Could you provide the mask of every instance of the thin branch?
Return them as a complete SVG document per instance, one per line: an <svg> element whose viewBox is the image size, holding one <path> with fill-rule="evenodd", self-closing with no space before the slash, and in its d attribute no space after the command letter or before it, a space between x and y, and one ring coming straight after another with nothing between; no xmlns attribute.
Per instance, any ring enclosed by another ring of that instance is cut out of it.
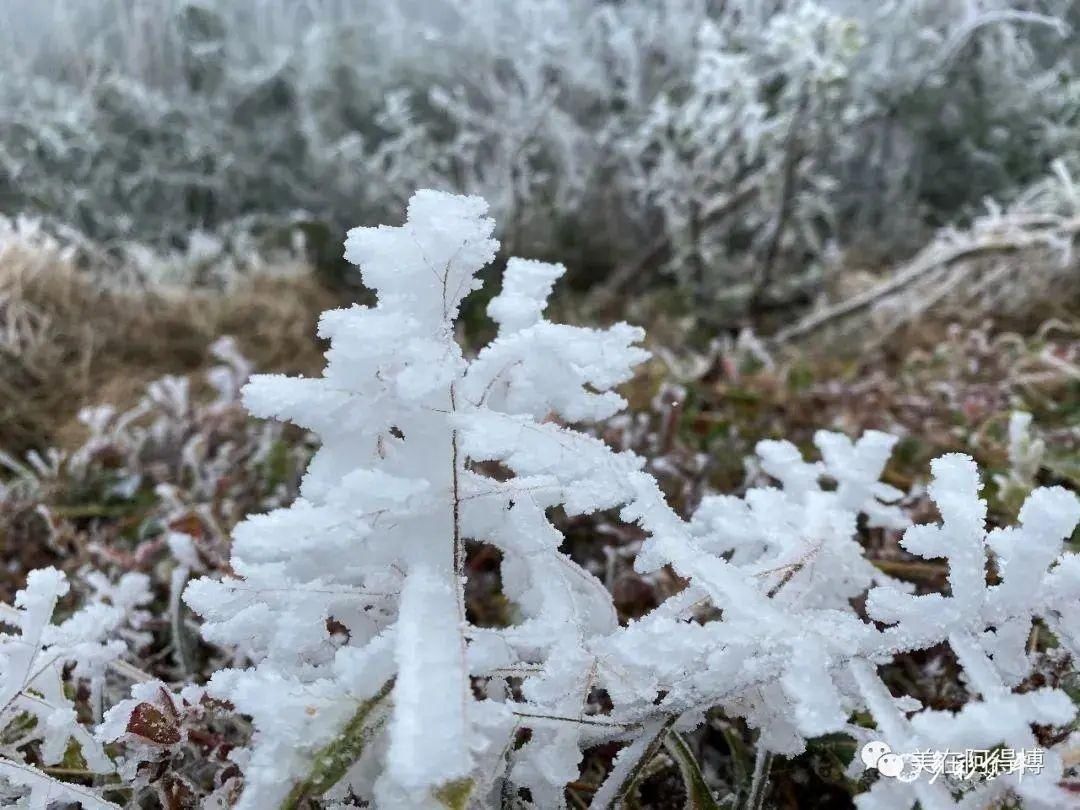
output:
<svg viewBox="0 0 1080 810"><path fill-rule="evenodd" d="M779 254L783 236L790 218L795 198L796 172L803 153L800 136L809 100L809 95L805 85L801 92L797 107L792 119L786 141L779 206L775 217L773 230L769 241L755 288L750 299L750 312L752 318L761 310L768 289L772 284L775 267Z"/></svg>
<svg viewBox="0 0 1080 810"><path fill-rule="evenodd" d="M523 718L540 719L558 722L563 722L575 724L626 729L633 729L638 727L637 724L628 724L611 721L605 721L573 717L512 711L511 714Z"/></svg>
<svg viewBox="0 0 1080 810"><path fill-rule="evenodd" d="M777 333L770 341L775 345L783 345L817 331L832 322L854 315L907 288L938 270L946 269L959 262L1002 253L1014 253L1032 247L1052 247L1065 239L1072 241L1080 234L1080 217L1058 222L1055 227L1032 233L1022 233L1011 236L970 237L960 244L945 246L934 244L920 252L913 260L879 284L855 296L807 316L790 327Z"/></svg>

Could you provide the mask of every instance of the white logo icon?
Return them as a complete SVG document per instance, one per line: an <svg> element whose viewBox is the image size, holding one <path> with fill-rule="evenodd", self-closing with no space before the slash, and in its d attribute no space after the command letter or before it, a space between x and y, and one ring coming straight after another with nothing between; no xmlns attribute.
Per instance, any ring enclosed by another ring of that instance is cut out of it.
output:
<svg viewBox="0 0 1080 810"><path fill-rule="evenodd" d="M889 745L881 741L870 741L863 746L860 753L860 758L867 768L877 769L882 776L890 778L897 778L907 783L918 777L920 770L910 755L893 754Z"/></svg>
<svg viewBox="0 0 1080 810"><path fill-rule="evenodd" d="M881 741L872 741L867 743L862 747L860 755L862 761L867 768L877 768L878 763L883 755L891 753L891 749L889 745Z"/></svg>

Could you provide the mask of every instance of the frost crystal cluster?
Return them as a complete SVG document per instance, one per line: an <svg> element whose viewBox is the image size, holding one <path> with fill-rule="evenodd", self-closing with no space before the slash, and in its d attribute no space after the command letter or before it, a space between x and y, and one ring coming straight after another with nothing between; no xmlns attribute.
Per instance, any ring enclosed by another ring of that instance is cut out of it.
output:
<svg viewBox="0 0 1080 810"><path fill-rule="evenodd" d="M255 377L244 397L254 414L291 420L318 433L322 441L293 506L248 519L235 531L231 578L194 582L185 599L202 616L207 640L236 647L254 666L217 672L208 691L255 719L252 747L237 756L246 778L239 807L265 807L350 790L384 808L495 806L508 795L544 808L564 806L564 786L578 778L583 749L604 742L625 743L592 806L619 805L654 746L700 725L714 706L757 729L759 750L794 756L814 737L834 733L885 741L897 752L926 747L1034 746L1032 725L1065 726L1076 711L1064 693L1051 687L1014 692L1032 669L1026 643L1035 618L1075 655L1080 617L1080 561L1062 547L1080 514L1076 496L1061 489L1036 489L1023 507L1018 528L986 533L975 463L959 454L936 460L930 490L944 523L907 528L902 544L911 554L949 561L949 595L917 595L870 564L858 539L858 523L895 530L909 526L897 490L879 480L896 439L873 431L856 441L823 431L815 439L823 461L808 463L788 441L764 441L758 446L759 468L782 486L752 488L744 498L708 496L689 523L674 513L640 459L565 425L609 417L625 404L613 390L646 355L634 345L643 335L625 324L594 330L549 323L542 313L561 266L514 259L508 261L501 292L487 306L499 334L474 357L466 357L453 332L461 303L497 249L483 200L428 191L413 196L404 227L351 230L345 252L378 296L378 304L324 313L319 334L331 342L323 378ZM558 550L563 539L547 517L555 505L572 515L614 508L646 534L635 564L644 576L670 565L688 586L641 619L619 627L610 596L597 579ZM897 654L948 643L965 673L971 700L958 715L923 708L914 698L894 698L877 671ZM499 549L503 592L518 612L510 627L494 628L470 624L464 602L466 540ZM977 786L965 801L988 801L1012 789L1036 806L1060 806L1062 761L1050 750L1042 776L1006 777ZM863 807L953 807L950 785L879 780L860 800ZM854 722L858 713L872 717L876 731Z"/></svg>
<svg viewBox="0 0 1080 810"><path fill-rule="evenodd" d="M609 596L599 581L558 550L562 539L544 512L560 503L571 514L612 506L638 461L627 456L610 461L597 441L569 431L549 417L575 421L608 417L625 404L612 390L646 354L634 346L642 331L622 324L603 331L552 324L541 315L561 266L511 259L500 294L488 306L499 335L473 359L466 359L453 331L463 297L480 286L475 274L495 256L494 226L481 199L422 191L411 199L405 226L353 229L345 252L378 296L378 305L325 312L318 333L332 344L320 379L256 376L245 391L245 402L255 414L290 420L315 432L323 441L304 478L300 498L289 508L250 518L235 530L231 579L193 582L185 598L204 618L206 639L239 647L255 666L216 673L209 690L254 718L257 731L244 765L247 781L240 808L272 807L301 790L316 761L335 757L334 744L346 727L369 717L386 731L344 778L361 792L366 773L379 772L372 788L378 807L418 808L491 788L520 719L500 694L476 699L475 680L527 676L522 692L542 703L561 690L583 639L612 632L618 626ZM502 552L504 593L520 607L521 622L503 631L470 626L465 614L463 569L466 539L491 544ZM579 750L567 759L562 732L541 730L527 747L537 752L519 767L522 783L543 785L572 778Z"/></svg>
<svg viewBox="0 0 1080 810"><path fill-rule="evenodd" d="M423 190L412 197L404 226L353 229L345 248L378 303L323 313L318 333L329 342L325 372L318 378L255 376L242 392L253 414L288 421L314 432L320 440L293 505L249 517L235 527L229 565L188 585L183 597L227 662L205 685L162 683L135 671L133 696L104 711L103 670L118 667L149 591L140 574L111 585L100 575L86 575L98 595L68 619L52 623L67 582L55 569L38 570L0 620L18 632L0 636L0 779L29 792L29 808L60 800L107 808L115 780L97 790L52 778L48 769L77 755L85 777L119 771L120 787L138 783L140 763L164 770L188 742L229 755L231 774L215 786L214 807L299 808L362 800L377 808L563 808L568 784L581 781L584 752L605 744L616 754L592 797L591 808L632 806L637 784L662 748L678 763L693 807L718 807L713 784L683 736L719 715L752 729L759 758L749 806L759 806L766 759L804 753L810 740L831 734L887 746L894 752L1043 749L1043 770L979 781L886 778L853 759L847 774L867 787L856 800L862 810L979 808L1021 799L1025 808L1066 808L1077 749L1076 707L1052 668L1080 658L1080 557L1066 545L1080 518L1080 498L1060 487L1030 489L1037 466L1023 415L1013 419L1014 493L1025 492L1016 527L989 530L978 469L969 457L953 453L933 461L928 491L941 521L913 526L903 492L881 480L896 438L873 430L856 439L821 430L813 439L821 460L809 460L788 440L761 441L750 467L771 481L740 496L706 495L689 520L675 512L639 456L613 449L576 425L610 418L627 404L615 391L645 358L641 330L621 323L602 330L551 323L543 313L562 266L511 258L487 311L498 332L485 348L468 355L456 338L461 305L498 249L483 199ZM565 552L556 513L571 517L603 511L633 527L634 566L643 578L677 577L682 588L637 619L621 624L605 584ZM946 709L897 692L890 664L915 651L962 674ZM866 550L867 529L948 574L940 594L890 577ZM506 621L489 622L467 609L468 561L480 552L496 557ZM218 710L252 718L252 734L237 747L194 723ZM207 545L173 527L169 545L188 571L207 571L196 553ZM90 684L98 733L92 735L65 689L76 682ZM242 373L236 362L217 387L225 399Z"/></svg>
<svg viewBox="0 0 1080 810"><path fill-rule="evenodd" d="M30 790L29 808L46 808L54 801L78 802L88 810L115 806L90 789L60 782L25 762L20 749L35 747L38 759L48 767L61 764L72 745L91 774L110 774L116 769L100 743L80 720L70 695L65 690L65 670L75 681L89 684L92 705L100 705L107 666L122 666L122 656L129 647L121 637L141 615L139 608L150 600L147 576L129 573L113 586L99 576L88 577L97 590L87 604L59 624L52 623L58 601L70 592L67 577L52 567L30 572L26 588L18 593L13 606L0 604L0 626L16 628L17 634L0 632L0 730L3 734L0 750L0 777Z"/></svg>

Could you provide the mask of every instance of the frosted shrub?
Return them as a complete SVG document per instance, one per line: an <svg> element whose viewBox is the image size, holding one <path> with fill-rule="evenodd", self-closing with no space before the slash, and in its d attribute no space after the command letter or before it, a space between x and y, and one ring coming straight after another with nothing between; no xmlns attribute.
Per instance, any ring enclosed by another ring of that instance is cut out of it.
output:
<svg viewBox="0 0 1080 810"><path fill-rule="evenodd" d="M660 211L670 246L670 268L690 290L746 298L753 283L768 284L777 266L820 254L832 215L827 155L846 154L852 145L845 131L860 113L852 96L849 73L862 40L854 22L812 3L798 3L762 22L750 15L744 20L721 19L703 24L695 47L696 64L687 86L672 82L653 104L642 125L623 143L642 204Z"/></svg>
<svg viewBox="0 0 1080 810"><path fill-rule="evenodd" d="M121 666L128 647L123 638L125 627L145 615L138 609L150 600L148 577L129 573L114 586L98 576L91 579L99 588L87 604L62 622L52 623L58 601L69 592L68 578L52 567L30 572L26 588L18 593L13 606L0 604L0 625L17 629L17 634L0 633L0 731L4 734L0 752L0 777L30 790L29 808L44 808L57 799L80 803L87 810L114 806L92 790L59 782L38 768L26 763L20 749L32 750L43 765L54 766L64 761L72 744L91 774L110 774L116 769L102 745L77 716L75 704L64 687L66 682L89 684L92 705L101 706L106 667Z"/></svg>
<svg viewBox="0 0 1080 810"><path fill-rule="evenodd" d="M1075 707L1055 674L1080 655L1080 557L1064 546L1080 518L1080 499L1062 488L1036 488L1026 497L1015 527L988 531L978 472L971 458L953 453L933 461L928 490L942 521L912 526L901 491L880 481L896 438L871 430L856 440L822 430L813 439L821 460L806 460L790 441L761 441L751 466L776 484L751 487L744 496L707 495L689 521L673 511L640 457L611 447L571 425L609 418L626 405L615 390L645 358L639 329L620 323L603 330L551 323L543 313L562 266L511 258L488 310L498 335L473 356L455 338L459 308L497 249L483 199L423 190L412 197L404 226L352 229L345 246L378 304L324 312L318 333L330 342L322 377L255 376L242 391L248 409L307 427L321 440L293 505L249 517L235 527L229 565L188 585L184 599L203 619L203 638L221 648L227 662L203 687L143 680L103 715L93 736L60 687L64 678L95 679L123 653L123 620L144 598L138 579L125 581L60 625L48 625L64 579L52 569L33 572L27 589L3 616L22 636L0 636L1 711L8 730L29 717L33 762L12 746L0 747L0 777L37 793L107 807L96 793L55 780L44 771L74 738L90 771L111 772L141 790L139 763L165 768L210 706L252 718L251 738L227 754L235 767L214 784L214 802L245 808L321 806L357 797L380 808L565 807L566 785L579 781L585 751L607 744L618 751L590 806L625 807L662 747L678 764L694 807L715 807L717 780L706 776L684 737L718 714L753 730L758 757L750 805L760 806L769 758L802 754L815 737L841 735L904 755L928 749L1046 749L1043 771L974 782L874 776L856 756L847 771L871 786L856 799L865 810L985 806L1019 796L1030 809L1066 807ZM551 509L573 516L606 510L640 532L633 565L646 578L670 567L682 588L640 618L620 625L609 593L594 574L565 554ZM913 556L946 561L947 592L923 592L882 572L861 541L861 527L901 535L901 547ZM953 712L893 692L890 664L923 650L934 668L954 659L962 674ZM502 596L512 607L496 627L466 611L469 548L497 549ZM203 565L177 529L167 540L187 572ZM226 404L244 370L236 360L214 375ZM220 743L200 729L197 743L213 751Z"/></svg>
<svg viewBox="0 0 1080 810"><path fill-rule="evenodd" d="M840 221L843 235L858 240L860 228L893 239L911 239L912 218L894 215L897 208L926 207L936 224L974 215L986 197L1009 200L1028 184L1037 181L1053 158L1076 154L1078 146L1072 121L1080 85L1077 80L1074 42L1075 4L1062 0L1021 3L1010 0L942 0L890 0L873 4L835 0L827 5L857 18L870 46L860 49L853 68L854 94L861 109L860 151L842 156L837 174L840 207L850 216Z"/></svg>
<svg viewBox="0 0 1080 810"><path fill-rule="evenodd" d="M799 278L830 240L892 253L912 249L927 227L967 218L986 195L1007 200L1038 179L1053 158L1077 161L1078 69L1066 23L1079 21L1070 0L784 0L524 0L510 4L492 0L149 0L117 10L94 0L8 0L0 47L0 197L5 209L53 216L115 246L129 240L173 248L199 231L257 234L260 249L281 243L282 231L298 226L318 251L347 223L385 221L420 186L485 195L510 250L553 256L604 272L654 268L662 257L691 293L722 294L740 304L763 287L796 298L787 281L812 288L818 277ZM243 254L251 240L229 236L223 244Z"/></svg>
<svg viewBox="0 0 1080 810"><path fill-rule="evenodd" d="M632 346L641 332L621 324L604 331L554 325L541 314L560 267L512 259L488 312L500 327L494 342L468 360L452 332L459 304L495 247L482 201L422 191L413 198L404 227L353 230L345 247L380 303L325 313L319 333L331 341L326 372L320 379L256 377L244 393L253 412L295 420L323 438L294 506L247 520L234 533L233 578L195 582L185 598L205 618L204 633L212 642L236 645L256 666L216 673L209 690L254 718L257 733L242 761L247 784L239 806L258 807L349 788L383 807L459 806L467 794L484 807L524 786L538 807L562 807L564 785L576 778L583 749L607 740L629 741L593 805L601 807L624 796L654 742L701 724L706 709L717 706L758 729L761 750L798 754L810 738L836 732L869 739L849 718L869 708L883 738L899 751L918 742L956 742L937 713L884 698L876 668L897 653L951 643L979 700L961 715L967 744L1032 744L1029 722L1067 724L1074 709L1061 691L1011 692L1030 668L1025 643L1034 616L1072 645L1069 626L1080 592L1062 542L1076 520L1076 498L1061 490L1036 490L1021 515L1021 527L985 537L973 463L959 455L936 461L932 489L946 523L909 529L903 542L912 553L946 557L952 564L953 596L916 596L869 564L857 539L856 519L895 530L908 524L895 502L903 493L878 482L894 440L873 432L854 443L838 434L818 434L822 463L805 462L787 442L763 442L758 449L762 469L784 487L752 489L745 498L709 497L689 524L673 513L639 459L565 427L560 422L605 418L623 405L611 390L645 354ZM641 620L618 628L609 596L591 575L564 556L544 510L559 503L570 515L614 507L648 533L635 565L645 574L669 563L689 586ZM507 628L474 627L463 613L464 540L494 544L502 553L502 586L521 616ZM1034 799L1055 796L1053 760L1042 779L993 782L986 791L1013 787ZM914 786L911 795L944 807L946 788ZM989 551L1000 568L1001 584L988 587L983 573ZM869 592L870 617L889 626L881 629L854 609L852 600ZM598 688L612 701L605 715L591 697ZM530 741L514 746L513 735L530 728ZM705 621L708 603L720 611L718 621Z"/></svg>
<svg viewBox="0 0 1080 810"><path fill-rule="evenodd" d="M615 704L612 719L659 733L699 725L704 710L715 705L759 730L758 748L789 755L803 752L807 739L830 733L847 733L859 743L882 740L896 752L1037 747L1032 726L1068 727L1077 711L1065 691L1048 687L1013 691L1031 673L1036 658L1027 650L1034 618L1055 634L1065 650L1075 657L1075 616L1080 604L1077 555L1065 552L1063 545L1080 518L1080 500L1061 488L1034 490L1021 511L1019 527L986 533L976 465L966 456L950 454L935 461L930 492L943 517L943 524L915 526L906 530L901 544L914 555L948 560L950 595L916 595L869 564L854 539L855 519L861 511L873 525L899 525L903 517L882 502L900 494L875 484L893 440L872 432L854 445L836 434L819 433L816 441L825 459L824 467L803 463L792 445L763 441L758 450L764 468L784 483L784 490L752 489L744 499L706 499L680 543L647 542L637 566L647 570L668 561L690 582L688 588L641 620L595 643L600 678ZM947 642L963 669L971 699L959 713L928 710L911 697L894 698L876 671L898 654L930 648ZM970 788L963 806L983 806L1013 791L1031 807L1062 807L1069 797L1058 785L1064 767L1059 755L1050 749L1042 774L1001 777ZM881 779L857 803L864 808L954 807L953 794L963 786L933 781L925 774L913 782ZM611 801L621 795L643 750L630 745L596 798ZM689 620L705 600L722 611L721 619L703 624ZM873 733L851 721L856 711L867 710L877 727ZM849 601L866 592L868 619L860 616ZM821 491L816 479L823 475L839 483L835 490ZM994 564L999 584L987 585L987 561Z"/></svg>
<svg viewBox="0 0 1080 810"><path fill-rule="evenodd" d="M245 763L246 785L239 807L266 807L333 784L303 781L316 765L339 756L336 741L348 725L358 753L362 736L386 722L385 742L349 770L334 773L359 789L375 767L374 793L380 807L421 807L473 791L484 794L503 767L504 748L520 721L503 698L474 699L472 678L526 677L523 693L543 698L574 678L575 648L590 636L615 630L615 614L603 585L557 550L561 540L544 511L560 503L570 514L616 505L622 480L637 468L631 457L610 465L597 442L545 420L552 414L574 421L607 417L624 405L610 389L627 379L644 352L632 346L642 333L622 323L602 332L543 321L544 302L562 267L518 260L509 263L502 292L489 306L499 337L470 361L455 341L454 324L462 298L478 286L474 276L496 253L483 200L422 191L412 198L404 227L351 230L345 252L380 298L377 306L325 312L319 334L332 342L322 379L253 378L244 399L254 414L292 419L323 439L294 506L249 519L235 531L232 566L238 578L192 583L185 598L205 619L204 636L217 643L237 645L256 662L252 669L221 671L211 680L210 691L253 717L258 730ZM520 606L522 622L504 630L471 627L465 618L462 580L466 538L490 543L502 551L505 593ZM573 778L579 753L574 739L568 760L564 735L538 732L528 747L540 750L522 776L524 783L561 784ZM495 475L481 463L499 461L513 477ZM554 654L564 664L546 672L541 667ZM386 721L374 719L384 702L393 706Z"/></svg>

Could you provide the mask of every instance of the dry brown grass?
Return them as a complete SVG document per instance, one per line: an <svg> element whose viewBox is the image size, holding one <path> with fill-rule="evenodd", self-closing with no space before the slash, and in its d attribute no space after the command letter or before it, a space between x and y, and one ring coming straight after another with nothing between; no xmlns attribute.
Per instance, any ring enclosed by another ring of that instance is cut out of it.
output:
<svg viewBox="0 0 1080 810"><path fill-rule="evenodd" d="M17 248L0 251L0 448L15 455L55 443L68 431L81 405L104 402L122 405L134 401L147 382L166 373L189 373L208 363L208 346L221 335L232 335L260 371L309 372L319 367L321 351L313 335L319 312L341 302L309 273L284 277L258 276L238 283L227 292L208 290L163 290L107 287L57 253Z"/></svg>

